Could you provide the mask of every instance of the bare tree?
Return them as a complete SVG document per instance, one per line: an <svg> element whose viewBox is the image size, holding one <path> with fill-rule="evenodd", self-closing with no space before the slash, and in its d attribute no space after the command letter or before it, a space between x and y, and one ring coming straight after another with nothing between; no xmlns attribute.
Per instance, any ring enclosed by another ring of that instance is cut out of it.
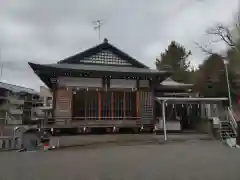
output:
<svg viewBox="0 0 240 180"><path fill-rule="evenodd" d="M210 44L211 45L215 43L222 42L223 42L231 49L235 51L239 52L240 28L240 9L237 14L237 17L233 26L231 27L227 26L223 24L218 24L213 27L209 28L206 32L206 34L215 39L211 39ZM220 54L215 52L212 49L207 46L199 45L201 44L197 43L195 44L204 52L211 55L214 54ZM220 55L223 57L224 57L224 55Z"/></svg>
<svg viewBox="0 0 240 180"><path fill-rule="evenodd" d="M233 47L237 44L234 41L233 33L232 32L229 27L225 26L221 24L217 24L219 25L216 25L216 27L208 29L207 32L207 34L212 35L218 37L218 39L214 41L216 42L221 41L222 41L228 45L229 47Z"/></svg>
<svg viewBox="0 0 240 180"><path fill-rule="evenodd" d="M210 46L202 45L198 43L195 43L203 52L208 54L211 55L216 54L220 54L218 53L213 51L213 50L211 47L212 45L220 42L224 42L229 48L236 50L239 50L235 47L237 47L237 43L238 37L237 39L233 30L232 30L228 27L222 24L217 24L215 27L209 28L206 32L209 37L210 35L210 43L209 41ZM220 55L223 57L226 55ZM240 23L239 26L240 28Z"/></svg>

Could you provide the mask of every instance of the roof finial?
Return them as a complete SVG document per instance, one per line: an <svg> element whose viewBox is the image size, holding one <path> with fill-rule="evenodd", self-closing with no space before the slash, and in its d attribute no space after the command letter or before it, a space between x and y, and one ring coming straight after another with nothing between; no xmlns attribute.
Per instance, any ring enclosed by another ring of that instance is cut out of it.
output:
<svg viewBox="0 0 240 180"><path fill-rule="evenodd" d="M108 43L108 39L106 38L104 38L104 43Z"/></svg>

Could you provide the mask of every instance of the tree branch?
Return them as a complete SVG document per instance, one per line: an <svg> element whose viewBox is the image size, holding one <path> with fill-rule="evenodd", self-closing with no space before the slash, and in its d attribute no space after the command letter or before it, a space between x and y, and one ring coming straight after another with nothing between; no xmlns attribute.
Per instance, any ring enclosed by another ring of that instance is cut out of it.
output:
<svg viewBox="0 0 240 180"><path fill-rule="evenodd" d="M231 32L229 28L223 25L220 24L215 27L208 30L207 29L207 34L216 36L220 37L220 39L226 43L229 47L234 47L236 45L234 41L234 39Z"/></svg>
<svg viewBox="0 0 240 180"><path fill-rule="evenodd" d="M210 49L206 47L203 47L205 46L198 44L200 43L195 42L195 45L199 48L205 53L209 55L217 54L213 52L212 49Z"/></svg>

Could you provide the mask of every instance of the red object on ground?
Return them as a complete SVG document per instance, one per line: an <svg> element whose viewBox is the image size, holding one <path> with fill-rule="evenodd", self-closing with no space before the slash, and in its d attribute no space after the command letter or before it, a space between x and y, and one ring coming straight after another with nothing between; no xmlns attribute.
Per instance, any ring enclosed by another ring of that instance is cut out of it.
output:
<svg viewBox="0 0 240 180"><path fill-rule="evenodd" d="M48 150L49 148L49 144L44 144L43 147L44 151Z"/></svg>

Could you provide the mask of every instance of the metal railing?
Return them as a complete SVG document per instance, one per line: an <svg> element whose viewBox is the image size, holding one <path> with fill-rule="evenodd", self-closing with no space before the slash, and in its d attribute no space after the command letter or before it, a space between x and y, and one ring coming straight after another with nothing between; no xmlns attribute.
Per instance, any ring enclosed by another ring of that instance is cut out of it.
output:
<svg viewBox="0 0 240 180"><path fill-rule="evenodd" d="M21 142L20 138L16 137L0 137L0 150L13 150L21 148Z"/></svg>
<svg viewBox="0 0 240 180"><path fill-rule="evenodd" d="M228 118L233 130L235 134L237 134L237 130L238 126L237 122L231 109L228 107L227 112L228 110Z"/></svg>
<svg viewBox="0 0 240 180"><path fill-rule="evenodd" d="M13 115L7 114L6 116L6 120L5 118L7 124L15 125L19 124L23 124L21 123L23 122L21 118L18 117L18 118Z"/></svg>
<svg viewBox="0 0 240 180"><path fill-rule="evenodd" d="M22 115L23 114L23 110L22 109L18 109L16 108L13 107L9 108L8 112L13 115Z"/></svg>

